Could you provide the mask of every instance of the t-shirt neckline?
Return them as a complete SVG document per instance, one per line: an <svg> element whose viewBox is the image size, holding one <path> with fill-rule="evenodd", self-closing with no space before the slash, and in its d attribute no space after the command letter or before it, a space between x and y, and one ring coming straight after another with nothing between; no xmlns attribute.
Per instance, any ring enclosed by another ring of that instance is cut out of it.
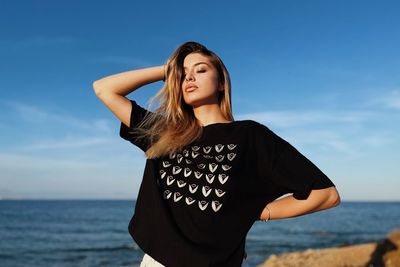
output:
<svg viewBox="0 0 400 267"><path fill-rule="evenodd" d="M203 128L203 129L216 126L223 125L230 125L235 123L236 122L238 121L232 121L230 122L222 122L212 123L201 127Z"/></svg>

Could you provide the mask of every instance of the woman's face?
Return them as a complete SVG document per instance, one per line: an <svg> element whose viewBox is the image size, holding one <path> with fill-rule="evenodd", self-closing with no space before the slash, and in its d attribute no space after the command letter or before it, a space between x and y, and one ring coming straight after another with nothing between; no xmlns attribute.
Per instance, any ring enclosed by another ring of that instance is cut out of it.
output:
<svg viewBox="0 0 400 267"><path fill-rule="evenodd" d="M223 90L222 86L219 85L218 80L218 74L216 68L212 64L209 59L209 58L199 53L191 53L185 57L183 65L184 68L183 73L182 90L185 103L193 107L196 107L205 104L218 103L218 90Z"/></svg>

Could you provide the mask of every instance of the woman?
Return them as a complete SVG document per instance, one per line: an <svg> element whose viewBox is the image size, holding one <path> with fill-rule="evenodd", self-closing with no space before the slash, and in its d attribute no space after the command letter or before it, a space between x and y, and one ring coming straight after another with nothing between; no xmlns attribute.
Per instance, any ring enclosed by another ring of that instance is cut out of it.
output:
<svg viewBox="0 0 400 267"><path fill-rule="evenodd" d="M340 197L332 181L319 169L295 148L264 125L252 120L235 121L232 116L230 78L221 58L197 42L186 42L176 49L165 65L135 70L117 74L95 81L93 85L96 95L121 121L120 136L144 151L147 159L134 213L128 227L130 235L145 253L141 266L166 266L170 267L189 266L241 266L246 257L245 246L246 234L256 220L265 221L293 217L334 207L340 203ZM144 108L125 96L143 85L161 80L165 81L163 88L151 100L149 108ZM160 98L160 104L153 112L149 109L156 98Z"/></svg>

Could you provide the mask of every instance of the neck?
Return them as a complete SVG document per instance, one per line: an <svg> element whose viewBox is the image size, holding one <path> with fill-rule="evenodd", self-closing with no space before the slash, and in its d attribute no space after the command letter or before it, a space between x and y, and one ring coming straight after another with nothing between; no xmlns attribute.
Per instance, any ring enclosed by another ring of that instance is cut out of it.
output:
<svg viewBox="0 0 400 267"><path fill-rule="evenodd" d="M222 113L218 104L206 104L198 107L194 107L193 109L195 116L199 121L202 126L205 126L209 124L223 122L231 122L225 118Z"/></svg>

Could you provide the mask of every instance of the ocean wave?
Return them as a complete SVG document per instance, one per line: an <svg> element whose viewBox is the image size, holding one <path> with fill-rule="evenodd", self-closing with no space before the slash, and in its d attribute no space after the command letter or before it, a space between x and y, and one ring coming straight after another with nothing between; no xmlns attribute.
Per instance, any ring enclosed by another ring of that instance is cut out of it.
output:
<svg viewBox="0 0 400 267"><path fill-rule="evenodd" d="M57 251L76 252L95 252L114 251L134 250L140 250L140 248L135 244L128 244L126 245L117 246L103 247L93 247L83 248L85 247L70 249L63 249Z"/></svg>
<svg viewBox="0 0 400 267"><path fill-rule="evenodd" d="M17 258L13 256L8 254L0 254L0 260L12 260Z"/></svg>

